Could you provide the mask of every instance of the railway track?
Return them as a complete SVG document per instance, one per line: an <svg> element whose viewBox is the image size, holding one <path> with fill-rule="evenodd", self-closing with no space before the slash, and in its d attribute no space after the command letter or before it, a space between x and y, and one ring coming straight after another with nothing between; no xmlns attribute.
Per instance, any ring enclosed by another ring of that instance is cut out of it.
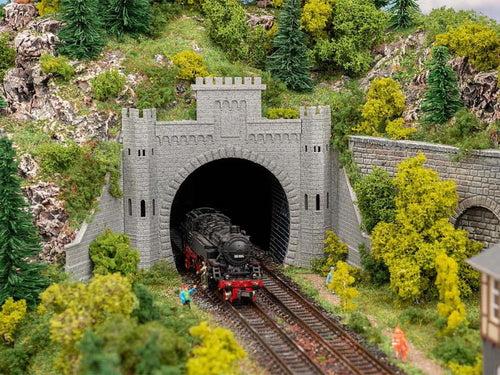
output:
<svg viewBox="0 0 500 375"><path fill-rule="evenodd" d="M267 267L263 266L263 276L264 288L258 292L255 304L230 304L222 301L217 293L207 290L202 291L214 306L212 310L217 310L225 316L225 320L230 322L231 328L248 343L258 350L259 356L266 359L264 365L272 375L287 374L311 375L316 374L365 374L369 375L382 374L403 374L392 370L364 349L360 344L344 331L343 327L333 321L295 291L283 280Z"/></svg>
<svg viewBox="0 0 500 375"><path fill-rule="evenodd" d="M371 375L380 374L395 374L395 372L371 354L346 332L343 327L331 320L293 289L283 280L268 268L263 265L263 275L264 289L258 299L259 304L265 303L275 309L279 309L279 313L292 324L299 325L304 333L310 336L330 354L340 362L343 368L339 368L335 373L363 374Z"/></svg>

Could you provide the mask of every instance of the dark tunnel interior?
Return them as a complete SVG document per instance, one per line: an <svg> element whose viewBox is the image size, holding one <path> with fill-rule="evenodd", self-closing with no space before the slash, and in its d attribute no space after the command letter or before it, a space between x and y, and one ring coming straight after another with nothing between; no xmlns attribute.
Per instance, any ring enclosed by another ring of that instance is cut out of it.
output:
<svg viewBox="0 0 500 375"><path fill-rule="evenodd" d="M210 207L218 209L231 218L233 224L238 225L250 235L252 242L265 250L273 250L277 259L283 261L288 243L281 240L278 251L275 250L277 241L271 237L288 238L289 225L288 210L288 205L284 191L277 179L270 171L255 163L242 159L220 159L206 164L196 170L185 180L176 193L172 207L170 221L171 233L175 231L184 219L186 213L195 208L202 207ZM274 236L277 218L272 215L286 216L285 220L287 228L282 225L278 226L281 232L279 236ZM173 242L174 255L178 258L178 250ZM282 210L285 205L287 210Z"/></svg>

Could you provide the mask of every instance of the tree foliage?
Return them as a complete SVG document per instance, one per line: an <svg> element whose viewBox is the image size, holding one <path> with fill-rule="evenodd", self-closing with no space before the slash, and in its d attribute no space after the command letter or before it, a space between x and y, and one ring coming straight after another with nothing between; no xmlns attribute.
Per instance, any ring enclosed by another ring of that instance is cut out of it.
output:
<svg viewBox="0 0 500 375"><path fill-rule="evenodd" d="M361 109L361 113L364 120L354 130L368 135L377 136L388 134L392 137L398 139L407 138L416 129L403 127L402 113L406 109L405 100L405 96L402 94L400 84L391 78L375 78L372 83L367 95L367 100Z"/></svg>
<svg viewBox="0 0 500 375"><path fill-rule="evenodd" d="M245 350L241 349L235 340L232 332L226 329L220 328L210 328L205 321L199 325L191 328L189 331L192 336L201 338L202 342L200 346L194 348L192 352L193 356L188 361L187 365L188 375L195 375L202 374L210 375L225 374L229 375L238 373L237 368L237 362L246 356Z"/></svg>
<svg viewBox="0 0 500 375"><path fill-rule="evenodd" d="M303 27L310 37L313 50L312 54L318 63L323 65L325 69L341 70L351 75L359 75L368 70L372 61L371 48L380 41L387 24L387 16L385 12L376 9L372 0L307 0L305 4L301 22Z"/></svg>
<svg viewBox="0 0 500 375"><path fill-rule="evenodd" d="M77 346L82 355L82 358L79 365L79 373L83 375L118 375L121 373L115 369L119 363L119 359L117 355L110 354L104 351L104 339L97 335L89 328Z"/></svg>
<svg viewBox="0 0 500 375"><path fill-rule="evenodd" d="M40 57L40 65L42 72L46 74L49 73L55 74L62 77L66 82L70 79L74 73L74 68L68 64L69 60L65 57L61 56L59 57L55 57L49 54L45 54Z"/></svg>
<svg viewBox="0 0 500 375"><path fill-rule="evenodd" d="M396 210L395 198L397 191L393 180L386 171L378 167L374 167L371 173L359 179L354 186L357 197L357 204L362 215L362 225L369 234L377 224L380 222L393 222L395 217L395 208Z"/></svg>
<svg viewBox="0 0 500 375"><path fill-rule="evenodd" d="M465 230L455 229L449 220L458 204L458 197L454 181L440 181L437 172L423 167L426 159L423 153L399 163L395 181L398 192L396 198L396 217L393 223L379 223L372 232L372 252L376 260L382 260L389 267L391 288L398 298L402 300L414 301L424 297L435 296L436 258L438 254L446 254L458 263L459 286L461 295L469 295L472 289L477 289L479 285L478 273L463 261L478 253L482 247L481 243L469 240Z"/></svg>
<svg viewBox="0 0 500 375"><path fill-rule="evenodd" d="M33 225L33 216L24 199L21 188L21 181L17 174L18 170L17 165L14 159L15 152L12 146L12 141L3 136L0 140L0 305L10 297L16 300L25 299L28 304L34 304L38 299L38 295L46 286L46 282L41 275L41 271L46 267L41 263L33 261L41 250L40 240Z"/></svg>
<svg viewBox="0 0 500 375"><path fill-rule="evenodd" d="M7 70L14 66L15 61L16 57L16 53L15 49L10 46L9 41L9 35L6 33L1 33L0 36L0 85L3 81L4 75Z"/></svg>
<svg viewBox="0 0 500 375"><path fill-rule="evenodd" d="M90 82L93 92L93 97L99 100L103 101L112 97L116 97L125 89L126 77L120 74L117 69L113 69L102 72L90 80Z"/></svg>
<svg viewBox="0 0 500 375"><path fill-rule="evenodd" d="M96 275L89 285L79 283L51 284L41 295L42 303L39 308L40 313L47 312L53 312L50 322L51 340L62 345L55 364L56 370L66 374L72 374L81 358L81 354L76 347L88 329L94 329L104 322L110 314L129 318L133 308L134 298L129 280L118 274L111 275Z"/></svg>
<svg viewBox="0 0 500 375"><path fill-rule="evenodd" d="M347 263L343 261L338 261L335 266L335 271L334 271L331 283L328 285L328 289L333 291L340 297L342 310L346 312L351 312L357 308L357 304L354 302L355 298L359 296L359 291L355 288L351 286L355 281L355 278L349 274L349 267Z"/></svg>
<svg viewBox="0 0 500 375"><path fill-rule="evenodd" d="M61 0L61 20L64 26L58 34L61 43L57 51L73 59L85 60L91 58L96 58L106 43L101 28L102 23L98 13L97 0Z"/></svg>
<svg viewBox="0 0 500 375"><path fill-rule="evenodd" d="M13 344L14 340L14 333L18 325L25 317L27 308L26 301L22 299L18 301L14 302L13 298L9 297L3 304L0 313L0 337L4 343L9 344Z"/></svg>
<svg viewBox="0 0 500 375"><path fill-rule="evenodd" d="M100 234L89 246L89 254L94 266L93 270L94 274L107 275L105 274L119 273L125 276L134 273L137 269L139 261L139 253L136 249L130 250L130 238L122 232L115 234L109 228L105 232Z"/></svg>
<svg viewBox="0 0 500 375"><path fill-rule="evenodd" d="M437 274L435 283L438 289L441 302L438 303L438 312L440 317L447 318L447 326L448 330L455 330L466 318L465 306L463 302L461 302L460 295L458 275L458 266L456 261L444 253L442 253L437 255L435 262Z"/></svg>
<svg viewBox="0 0 500 375"><path fill-rule="evenodd" d="M159 320L161 316L159 307L155 305L155 301L153 295L146 286L142 284L136 283L133 288L134 294L136 295L138 303L132 312L131 316L136 317L139 323L142 324L152 321Z"/></svg>
<svg viewBox="0 0 500 375"><path fill-rule="evenodd" d="M391 16L390 21L390 26L397 29L400 28L408 28L414 24L414 15L420 11L419 6L415 0L391 0L388 5L388 10Z"/></svg>
<svg viewBox="0 0 500 375"><path fill-rule="evenodd" d="M468 57L471 64L475 66L479 70L486 70L499 67L500 61L500 38L499 33L490 26L472 22L468 22L456 28L451 28L447 33L436 35L436 43L448 47L451 52L459 56L463 56Z"/></svg>
<svg viewBox="0 0 500 375"><path fill-rule="evenodd" d="M248 48L246 41L249 32L249 28L246 22L246 18L245 11L241 4L236 0L205 0L202 5L206 18L206 28L211 39L220 46L226 53L227 57L231 60L235 60L246 57Z"/></svg>
<svg viewBox="0 0 500 375"><path fill-rule="evenodd" d="M310 66L307 55L306 38L304 33L300 28L300 8L297 0L287 0L278 18L278 32L271 44L275 48L268 61L268 69L273 77L279 79L286 84L288 88L297 91L309 91L312 87L312 81L310 77Z"/></svg>
<svg viewBox="0 0 500 375"><path fill-rule="evenodd" d="M136 37L139 34L147 34L150 30L152 18L152 10L150 0L107 0L99 2L100 11L102 14L102 19L107 31L111 34L116 36L120 39L126 33Z"/></svg>
<svg viewBox="0 0 500 375"><path fill-rule="evenodd" d="M432 57L429 68L429 72L426 83L428 87L423 100L421 107L424 116L422 120L424 124L437 126L443 124L450 119L462 106L462 102L460 98L460 93L458 89L456 74L447 64L449 56L446 46L438 46L433 49Z"/></svg>
<svg viewBox="0 0 500 375"><path fill-rule="evenodd" d="M2 95L0 95L0 109L6 108L8 105L8 103Z"/></svg>

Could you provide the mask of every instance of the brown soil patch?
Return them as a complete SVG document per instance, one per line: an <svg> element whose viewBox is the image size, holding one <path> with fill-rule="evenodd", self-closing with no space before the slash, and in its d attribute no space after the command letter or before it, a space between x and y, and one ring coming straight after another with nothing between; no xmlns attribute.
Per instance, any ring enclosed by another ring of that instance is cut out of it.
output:
<svg viewBox="0 0 500 375"><path fill-rule="evenodd" d="M424 353L418 349L410 342L407 343L409 347L407 360L410 365L430 375L441 375L445 373L443 368L434 361L426 357ZM314 274L300 274L300 276L307 280L318 290L320 298L329 302L334 305L340 304L340 300L339 297L331 293L327 288L325 283L325 279L318 275ZM368 314L367 317L374 326L378 326L376 318ZM392 336L392 332L388 329L386 329L381 332L390 339Z"/></svg>

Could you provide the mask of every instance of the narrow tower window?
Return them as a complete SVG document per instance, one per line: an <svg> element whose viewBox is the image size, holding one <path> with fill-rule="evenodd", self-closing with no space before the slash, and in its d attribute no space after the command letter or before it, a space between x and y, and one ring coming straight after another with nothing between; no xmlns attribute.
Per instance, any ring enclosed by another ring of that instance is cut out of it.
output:
<svg viewBox="0 0 500 375"><path fill-rule="evenodd" d="M155 216L155 199L153 199L152 202L152 215Z"/></svg>
<svg viewBox="0 0 500 375"><path fill-rule="evenodd" d="M308 146L306 144L305 146L305 152L309 151L308 150Z"/></svg>
<svg viewBox="0 0 500 375"><path fill-rule="evenodd" d="M131 150L132 149L128 148L128 153L129 157L131 154Z"/></svg>
<svg viewBox="0 0 500 375"><path fill-rule="evenodd" d="M326 203L326 207L328 210L329 206L329 192L327 192Z"/></svg>
<svg viewBox="0 0 500 375"><path fill-rule="evenodd" d="M321 146L318 146L318 152L321 152Z"/></svg>
<svg viewBox="0 0 500 375"><path fill-rule="evenodd" d="M151 155L154 155L154 149L152 149L152 151Z"/></svg>
<svg viewBox="0 0 500 375"><path fill-rule="evenodd" d="M138 152L138 156L141 156L141 151L139 148Z"/></svg>
<svg viewBox="0 0 500 375"><path fill-rule="evenodd" d="M316 152L316 146L313 147L313 152Z"/></svg>
<svg viewBox="0 0 500 375"><path fill-rule="evenodd" d="M142 151L142 156L146 156L146 152L144 148Z"/></svg>
<svg viewBox="0 0 500 375"><path fill-rule="evenodd" d="M141 200L140 205L140 209L141 217L145 217L146 215L146 205L144 200Z"/></svg>
<svg viewBox="0 0 500 375"><path fill-rule="evenodd" d="M316 196L316 210L320 210L320 196L318 193Z"/></svg>
<svg viewBox="0 0 500 375"><path fill-rule="evenodd" d="M304 206L305 210L308 210L308 196L306 193L304 196Z"/></svg>
<svg viewBox="0 0 500 375"><path fill-rule="evenodd" d="M132 216L132 203L131 199L128 199L128 212L129 216Z"/></svg>

